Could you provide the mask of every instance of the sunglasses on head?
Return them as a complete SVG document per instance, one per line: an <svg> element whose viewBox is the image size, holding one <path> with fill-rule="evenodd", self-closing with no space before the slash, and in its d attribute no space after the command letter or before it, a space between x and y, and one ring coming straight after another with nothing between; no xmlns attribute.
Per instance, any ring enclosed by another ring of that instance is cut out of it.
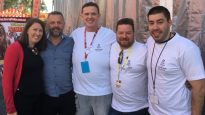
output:
<svg viewBox="0 0 205 115"><path fill-rule="evenodd" d="M121 50L119 54L118 60L118 64L122 64L123 58L123 50Z"/></svg>

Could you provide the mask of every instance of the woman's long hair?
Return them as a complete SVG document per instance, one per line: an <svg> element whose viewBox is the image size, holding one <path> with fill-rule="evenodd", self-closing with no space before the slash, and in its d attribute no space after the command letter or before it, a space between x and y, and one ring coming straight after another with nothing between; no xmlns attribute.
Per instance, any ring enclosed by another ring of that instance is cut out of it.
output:
<svg viewBox="0 0 205 115"><path fill-rule="evenodd" d="M29 44L29 40L28 36L27 32L28 34L28 29L35 23L39 23L41 26L43 30L43 34L42 38L35 46L38 50L39 51L45 50L46 46L47 46L46 43L46 37L45 26L44 22L37 18L32 18L28 20L21 35L21 36L20 40L19 40L21 44L24 44L28 46Z"/></svg>

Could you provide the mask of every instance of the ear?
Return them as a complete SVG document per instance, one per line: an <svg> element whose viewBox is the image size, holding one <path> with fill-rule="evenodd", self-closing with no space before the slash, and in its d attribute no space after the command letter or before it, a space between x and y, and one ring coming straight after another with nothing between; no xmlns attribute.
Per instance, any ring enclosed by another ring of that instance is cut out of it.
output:
<svg viewBox="0 0 205 115"><path fill-rule="evenodd" d="M48 20L46 20L45 25L46 28L48 28L49 24L48 25Z"/></svg>
<svg viewBox="0 0 205 115"><path fill-rule="evenodd" d="M80 18L83 19L83 13L81 11L80 16Z"/></svg>
<svg viewBox="0 0 205 115"><path fill-rule="evenodd" d="M172 23L173 23L171 19L168 21L170 27L171 25L172 27Z"/></svg>

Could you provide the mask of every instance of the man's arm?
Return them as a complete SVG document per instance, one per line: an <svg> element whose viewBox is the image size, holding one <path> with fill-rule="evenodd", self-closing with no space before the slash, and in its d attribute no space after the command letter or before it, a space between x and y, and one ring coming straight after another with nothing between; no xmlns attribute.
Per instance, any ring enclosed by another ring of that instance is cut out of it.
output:
<svg viewBox="0 0 205 115"><path fill-rule="evenodd" d="M202 80L197 80L189 81L190 85L191 85L192 99L191 106L192 104L191 110L192 108L191 112L192 111L191 115L201 115L204 102L205 90L205 79L200 79Z"/></svg>

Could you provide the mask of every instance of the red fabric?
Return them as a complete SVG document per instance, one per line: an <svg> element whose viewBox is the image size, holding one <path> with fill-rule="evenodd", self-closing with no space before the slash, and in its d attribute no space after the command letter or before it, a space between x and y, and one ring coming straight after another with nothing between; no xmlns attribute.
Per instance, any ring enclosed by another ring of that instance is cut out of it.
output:
<svg viewBox="0 0 205 115"><path fill-rule="evenodd" d="M17 90L20 79L22 67L24 54L23 55L23 50L19 42L16 42L12 44L6 49L5 57L4 58L3 75L2 80L2 84L4 100L6 107L7 114L8 113L12 113L16 112L16 109L14 103L14 97L16 90Z"/></svg>

